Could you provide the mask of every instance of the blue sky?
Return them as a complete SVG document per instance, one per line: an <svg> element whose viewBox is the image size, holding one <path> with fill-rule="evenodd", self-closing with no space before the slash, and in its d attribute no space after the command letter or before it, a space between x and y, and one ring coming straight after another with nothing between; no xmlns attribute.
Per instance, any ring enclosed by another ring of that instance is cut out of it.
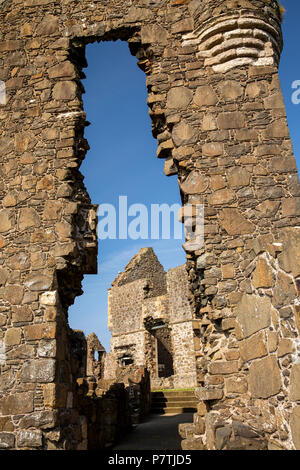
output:
<svg viewBox="0 0 300 470"><path fill-rule="evenodd" d="M83 81L86 91L84 98L84 107L87 114L87 120L91 122L85 133L91 147L81 167L81 171L85 178L85 183L93 203L98 204L108 203L118 207L118 196L128 196L128 204L141 203L149 207L153 203L181 204L176 176L166 177L163 172L164 162L156 157L157 144L151 133L151 121L148 113L145 75L136 65L136 58L131 55L126 42L112 42L88 45L86 50L88 67L85 71L87 78ZM185 262L185 255L181 245L184 240L132 240L103 240L99 242L98 275L85 275L83 286L84 294L76 299L75 304L69 310L69 320L71 328L83 330L86 335L93 331L97 334L104 347L109 351L110 334L107 327L107 290L114 279L141 247L152 246L166 270ZM292 104L292 83L296 80L300 80L299 46L299 31L298 20L300 12L299 2L294 0L281 0L287 11L283 24L283 29L285 45L280 66L280 78L286 106L289 126L298 166L300 169L300 139L298 129L300 106Z"/></svg>

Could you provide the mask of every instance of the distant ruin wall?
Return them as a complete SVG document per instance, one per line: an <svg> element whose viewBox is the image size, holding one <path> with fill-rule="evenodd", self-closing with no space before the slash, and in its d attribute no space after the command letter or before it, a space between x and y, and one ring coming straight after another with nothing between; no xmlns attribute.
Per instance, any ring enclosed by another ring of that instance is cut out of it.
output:
<svg viewBox="0 0 300 470"><path fill-rule="evenodd" d="M205 246L200 249L191 239L185 244L192 302L196 313L195 344L200 345L197 354L200 404L196 437L186 446L206 445L209 449L249 446L249 434L271 448L300 449L299 333L299 183L278 76L278 64L282 43L278 2L274 0L194 0L186 1L154 0L96 2L69 0L3 0L0 5L1 40L0 44L1 84L0 117L1 174L0 241L1 255L0 278L1 373L0 380L0 442L2 448L15 449L82 448L85 437L80 415L74 403L74 378L71 373L70 338L67 316L68 307L80 293L83 274L96 271L96 212L85 190L79 168L88 146L83 134L86 119L82 103L82 68L86 65L84 45L97 40L126 39L147 76L148 101L154 136L158 141L158 157L166 159L166 175L178 174L183 203L203 203L205 207ZM247 432L235 424L237 420L249 427ZM72 424L77 430L70 439L68 430ZM240 435L240 444L233 443L235 435Z"/></svg>

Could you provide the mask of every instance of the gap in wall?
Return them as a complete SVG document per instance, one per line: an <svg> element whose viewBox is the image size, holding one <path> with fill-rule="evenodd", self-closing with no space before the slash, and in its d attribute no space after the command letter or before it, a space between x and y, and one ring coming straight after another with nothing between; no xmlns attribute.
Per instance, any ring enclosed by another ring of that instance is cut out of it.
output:
<svg viewBox="0 0 300 470"><path fill-rule="evenodd" d="M88 66L84 71L87 78L82 81L86 92L83 96L84 109L87 114L87 120L92 124L85 129L85 136L89 143L90 148L80 169L85 178L84 182L93 204L111 204L118 210L119 196L128 196L128 206L136 203L145 204L150 211L150 204L181 204L180 196L176 177L166 177L163 171L165 162L156 158L157 143L151 132L151 121L148 113L146 81L146 76L137 66L137 59L131 55L127 43L121 40L114 42L105 42L91 44L86 47L86 55ZM82 287L84 294L76 299L74 305L69 308L69 321L71 328L83 330L86 335L94 331L108 353L110 336L107 324L107 290L118 273L142 247L152 246L165 270L185 263L185 253L182 247L183 240L152 240L148 239L126 240L99 240L98 261L98 275L85 275Z"/></svg>

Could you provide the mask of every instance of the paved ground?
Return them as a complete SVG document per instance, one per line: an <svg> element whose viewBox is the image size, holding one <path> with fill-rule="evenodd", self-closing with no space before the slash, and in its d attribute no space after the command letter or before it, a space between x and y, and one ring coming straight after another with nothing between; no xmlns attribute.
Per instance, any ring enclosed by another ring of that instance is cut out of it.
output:
<svg viewBox="0 0 300 470"><path fill-rule="evenodd" d="M119 444L112 448L114 450L181 450L181 439L178 433L178 424L180 423L193 422L193 413L183 413L185 414L167 415L151 415L142 423L136 426L134 430L121 440Z"/></svg>

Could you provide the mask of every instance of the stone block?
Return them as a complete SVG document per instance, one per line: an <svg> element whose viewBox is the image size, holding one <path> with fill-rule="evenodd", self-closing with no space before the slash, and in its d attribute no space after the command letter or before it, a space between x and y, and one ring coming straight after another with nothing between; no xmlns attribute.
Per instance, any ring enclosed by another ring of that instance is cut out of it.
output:
<svg viewBox="0 0 300 470"><path fill-rule="evenodd" d="M208 143L203 145L202 150L203 156L208 157L215 157L220 156L224 154L224 147L222 143L214 142L216 143Z"/></svg>
<svg viewBox="0 0 300 470"><path fill-rule="evenodd" d="M15 393L11 395L6 396L0 399L0 415L9 415L22 414L29 413L33 411L33 392L23 392L21 393Z"/></svg>
<svg viewBox="0 0 300 470"><path fill-rule="evenodd" d="M230 374L238 372L239 368L239 364L238 361L214 361L209 364L209 373L214 375L225 374Z"/></svg>
<svg viewBox="0 0 300 470"><path fill-rule="evenodd" d="M42 323L38 324L30 325L24 327L24 335L26 340L34 340L47 339L51 339L55 338L56 330L56 325L52 323Z"/></svg>
<svg viewBox="0 0 300 470"><path fill-rule="evenodd" d="M6 449L10 449L14 448L15 444L15 436L13 433L5 432L0 432L0 449L4 450Z"/></svg>
<svg viewBox="0 0 300 470"><path fill-rule="evenodd" d="M244 114L238 111L234 112L228 112L220 113L217 119L218 125L220 129L240 129L245 127L245 118Z"/></svg>
<svg viewBox="0 0 300 470"><path fill-rule="evenodd" d="M290 383L290 390L289 397L291 401L295 402L300 400L300 364L294 364L291 370Z"/></svg>
<svg viewBox="0 0 300 470"><path fill-rule="evenodd" d="M291 416L290 423L292 435L293 442L296 450L300 450L300 406L296 406L292 411Z"/></svg>
<svg viewBox="0 0 300 470"><path fill-rule="evenodd" d="M217 104L218 100L218 98L215 92L211 86L201 86L196 89L196 91L193 103L200 107L205 106L205 107L209 106L213 106Z"/></svg>
<svg viewBox="0 0 300 470"><path fill-rule="evenodd" d="M22 336L22 329L20 328L11 328L6 331L4 339L4 342L7 347L14 346L20 344Z"/></svg>
<svg viewBox="0 0 300 470"><path fill-rule="evenodd" d="M3 233L9 231L12 227L11 212L5 209L0 211L0 233Z"/></svg>
<svg viewBox="0 0 300 470"><path fill-rule="evenodd" d="M20 374L20 381L27 383L44 383L53 382L55 378L55 361L52 359L34 359L29 361L23 365Z"/></svg>
<svg viewBox="0 0 300 470"><path fill-rule="evenodd" d="M155 43L162 44L166 44L167 42L168 34L167 30L160 25L156 24L152 25L148 25L142 26L141 30L141 34L142 44L151 44Z"/></svg>
<svg viewBox="0 0 300 470"><path fill-rule="evenodd" d="M59 28L59 25L58 18L52 15L46 15L44 19L40 22L36 29L36 34L39 36L48 36L57 32Z"/></svg>
<svg viewBox="0 0 300 470"><path fill-rule="evenodd" d="M244 336L246 338L257 332L262 329L266 328L270 325L271 319L271 307L272 309L271 301L269 297L261 297L253 294L249 295L245 293L242 298L239 302L237 306L237 318Z"/></svg>
<svg viewBox="0 0 300 470"><path fill-rule="evenodd" d="M190 103L192 101L193 95L192 91L189 89L185 87L176 87L174 88L170 88L172 89L168 92L167 99L167 107L173 109L183 109L187 107Z"/></svg>
<svg viewBox="0 0 300 470"><path fill-rule="evenodd" d="M295 352L295 346L292 340L287 338L282 338L279 343L277 354L278 357L282 357L288 354L291 354Z"/></svg>
<svg viewBox="0 0 300 470"><path fill-rule="evenodd" d="M175 145L178 146L187 145L195 142L197 137L196 130L190 126L190 125L185 122L182 122L174 126L172 134L172 138Z"/></svg>
<svg viewBox="0 0 300 470"><path fill-rule="evenodd" d="M192 438L190 439L186 439L181 442L182 451L183 450L205 450L205 446L204 446L201 438Z"/></svg>
<svg viewBox="0 0 300 470"><path fill-rule="evenodd" d="M265 341L265 337L264 332L260 332L247 339L240 342L239 345L241 357L243 361L247 362L254 359L266 356L268 352Z"/></svg>
<svg viewBox="0 0 300 470"><path fill-rule="evenodd" d="M54 99L59 101L72 100L76 97L77 91L77 86L75 82L71 81L63 81L56 83L56 84L53 89L53 97Z"/></svg>
<svg viewBox="0 0 300 470"><path fill-rule="evenodd" d="M37 448L42 446L42 432L39 430L35 430L32 429L28 430L22 430L17 433L17 444L19 448Z"/></svg>
<svg viewBox="0 0 300 470"><path fill-rule="evenodd" d="M18 225L20 231L23 231L33 227L39 227L40 225L40 219L38 214L35 209L31 208L25 208L20 210L19 220Z"/></svg>
<svg viewBox="0 0 300 470"><path fill-rule="evenodd" d="M222 226L226 232L230 235L235 235L250 234L254 232L255 228L254 224L250 221L245 218L237 209L233 208L226 208L221 211L219 215L220 221Z"/></svg>
<svg viewBox="0 0 300 470"><path fill-rule="evenodd" d="M187 178L180 185L182 191L186 194L200 194L206 191L208 187L208 181L206 177L204 176L199 172L195 170L191 172L190 172Z"/></svg>
<svg viewBox="0 0 300 470"><path fill-rule="evenodd" d="M24 292L24 290L22 286L16 285L10 285L4 288L4 299L8 302L13 305L17 305L21 304L23 298Z"/></svg>
<svg viewBox="0 0 300 470"><path fill-rule="evenodd" d="M54 428L57 424L57 412L53 411L38 411L25 416L20 420L19 427L22 429L34 428L49 429Z"/></svg>
<svg viewBox="0 0 300 470"><path fill-rule="evenodd" d="M235 188L241 187L244 186L248 186L250 182L251 174L249 171L244 168L240 167L235 167L237 168L231 168L227 173L227 177L229 186Z"/></svg>
<svg viewBox="0 0 300 470"><path fill-rule="evenodd" d="M225 387L226 395L230 395L233 393L242 394L247 393L248 389L248 383L246 378L239 378L236 377L232 378L225 378Z"/></svg>
<svg viewBox="0 0 300 470"><path fill-rule="evenodd" d="M197 398L201 401L219 400L223 398L223 390L219 389L208 389L204 387L198 387L200 388L196 388L195 393L196 398Z"/></svg>
<svg viewBox="0 0 300 470"><path fill-rule="evenodd" d="M277 361L275 356L271 356L258 360L252 363L249 370L249 389L252 397L257 398L268 398L275 395L280 392L282 385L280 372Z"/></svg>

